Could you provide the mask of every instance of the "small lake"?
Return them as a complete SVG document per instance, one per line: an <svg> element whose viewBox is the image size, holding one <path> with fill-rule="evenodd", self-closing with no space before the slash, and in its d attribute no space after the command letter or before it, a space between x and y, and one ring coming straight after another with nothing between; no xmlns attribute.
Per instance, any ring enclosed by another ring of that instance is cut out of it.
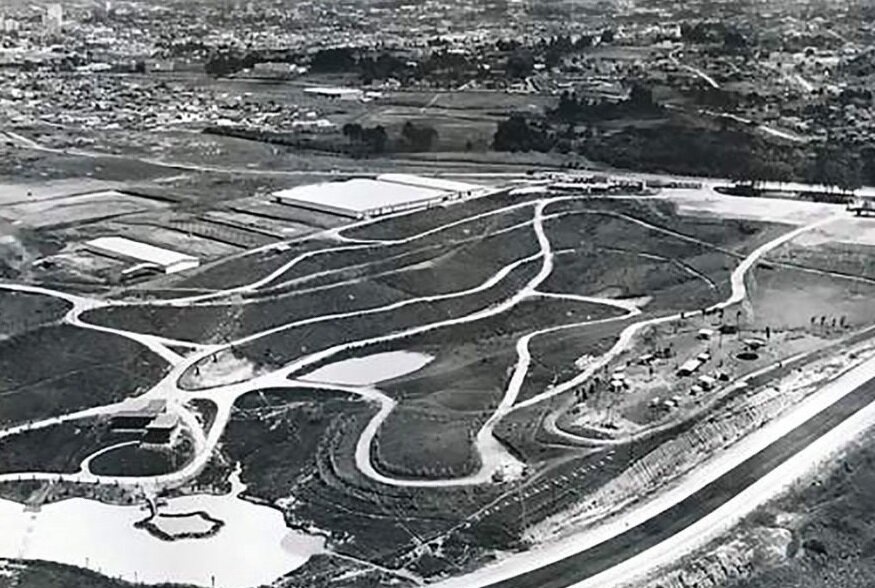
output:
<svg viewBox="0 0 875 588"><path fill-rule="evenodd" d="M353 358L326 365L298 379L309 382L327 383L351 386L367 386L415 372L431 362L435 358L426 354L404 351L395 351L375 354L359 358Z"/></svg>
<svg viewBox="0 0 875 588"><path fill-rule="evenodd" d="M147 530L135 528L134 524L148 516L149 511L143 506L113 506L90 500L77 498L46 505L38 512L26 512L22 504L0 499L0 557L51 561L87 568L109 576L150 584L168 582L211 587L214 576L216 588L244 588L268 584L301 566L313 555L325 551L324 538L288 529L280 511L236 498L243 486L235 479L234 490L225 496L197 495L169 499L160 507L159 512L180 514L202 510L225 524L213 537L165 541L152 536Z"/></svg>

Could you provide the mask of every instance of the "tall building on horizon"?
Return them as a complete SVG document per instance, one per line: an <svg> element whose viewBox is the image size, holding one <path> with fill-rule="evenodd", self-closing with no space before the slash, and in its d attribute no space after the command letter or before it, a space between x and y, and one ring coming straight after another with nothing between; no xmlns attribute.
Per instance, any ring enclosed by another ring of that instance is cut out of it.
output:
<svg viewBox="0 0 875 588"><path fill-rule="evenodd" d="M51 34L55 34L60 32L63 26L63 6L59 3L58 3L48 5L44 17L43 23L45 32Z"/></svg>

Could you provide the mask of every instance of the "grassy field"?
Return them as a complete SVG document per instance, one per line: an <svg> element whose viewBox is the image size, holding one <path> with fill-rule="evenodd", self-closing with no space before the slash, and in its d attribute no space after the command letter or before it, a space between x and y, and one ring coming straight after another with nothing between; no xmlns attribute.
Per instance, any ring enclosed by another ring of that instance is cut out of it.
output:
<svg viewBox="0 0 875 588"><path fill-rule="evenodd" d="M244 304L229 304L181 307L143 305L106 308L85 313L82 319L100 325L115 325L138 332L156 334L177 339L200 342L216 342L238 338L287 323L320 315L346 312L389 304L406 298L405 294L373 282L365 282L356 284L345 284L336 288L330 288L307 291L303 290L292 291L280 298Z"/></svg>
<svg viewBox="0 0 875 588"><path fill-rule="evenodd" d="M193 457L193 445L190 439L183 436L171 447L137 446L129 446L121 447L100 455L91 462L91 470L93 474L111 476L140 476L145 477L165 474L177 471L185 466Z"/></svg>
<svg viewBox="0 0 875 588"><path fill-rule="evenodd" d="M235 346L233 350L235 356L244 358L257 366L282 366L299 357L339 344L392 333L403 329L462 316L488 307L509 297L536 273L538 268L532 262L512 273L493 287L480 293L462 298L433 302L418 302L389 312L349 317L328 322L296 327ZM186 373L184 384L190 387L197 379L196 372L209 372L213 363L212 358L206 358Z"/></svg>
<svg viewBox="0 0 875 588"><path fill-rule="evenodd" d="M3 310L0 314L0 337L10 337L43 326L58 322L71 307L69 303L53 298L40 295L8 291L0 291L0 306Z"/></svg>
<svg viewBox="0 0 875 588"><path fill-rule="evenodd" d="M165 368L162 360L134 342L112 335L62 325L42 327L0 342L0 424L9 425L59 415L120 400L139 393L160 378Z"/></svg>

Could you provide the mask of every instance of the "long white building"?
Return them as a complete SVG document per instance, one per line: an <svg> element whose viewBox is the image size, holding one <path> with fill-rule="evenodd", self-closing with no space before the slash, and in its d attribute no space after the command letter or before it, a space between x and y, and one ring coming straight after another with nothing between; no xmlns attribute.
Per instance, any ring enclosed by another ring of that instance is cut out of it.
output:
<svg viewBox="0 0 875 588"><path fill-rule="evenodd" d="M103 237L91 240L85 243L86 248L99 254L111 257L131 260L156 266L168 274L195 268L199 266L199 258L167 249L121 237Z"/></svg>
<svg viewBox="0 0 875 588"><path fill-rule="evenodd" d="M367 218L412 209L439 205L454 199L470 196L485 189L484 186L404 174L386 174L374 179L358 179L301 186L273 193L275 201L285 204L353 218Z"/></svg>

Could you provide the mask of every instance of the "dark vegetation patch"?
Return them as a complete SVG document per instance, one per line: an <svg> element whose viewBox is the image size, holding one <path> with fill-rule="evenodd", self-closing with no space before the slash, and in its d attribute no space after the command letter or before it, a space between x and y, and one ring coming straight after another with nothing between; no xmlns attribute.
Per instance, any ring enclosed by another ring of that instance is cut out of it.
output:
<svg viewBox="0 0 875 588"><path fill-rule="evenodd" d="M208 434L215 420L218 410L217 406L213 401L205 399L196 399L188 401L188 403L199 416L199 420L203 427L205 434Z"/></svg>
<svg viewBox="0 0 875 588"><path fill-rule="evenodd" d="M19 588L69 588L75 586L94 588L132 588L135 584L108 577L86 569L44 561L27 562L21 562L24 567L18 574L17 579L11 580L9 586ZM154 588L184 588L184 585L176 584L159 584ZM6 588L3 583L7 579L0 577L0 587Z"/></svg>
<svg viewBox="0 0 875 588"><path fill-rule="evenodd" d="M342 553L378 562L392 568L401 565L394 559L417 543L417 538L429 537L447 530L462 521L471 512L501 492L499 487L448 489L432 489L400 488L378 484L361 476L354 462L355 447L362 430L373 414L373 408L361 403L331 424L317 452L317 474L304 479L296 489L295 502L287 512L287 518L296 521L308 521L323 529L334 529L336 539L345 539L334 547ZM480 545L489 547L500 544L508 547L514 539L498 532L484 534ZM455 558L458 554L449 552L446 557Z"/></svg>
<svg viewBox="0 0 875 588"><path fill-rule="evenodd" d="M72 307L69 303L49 296L11 291L0 290L0 338L16 335L61 320L66 312Z"/></svg>
<svg viewBox="0 0 875 588"><path fill-rule="evenodd" d="M189 437L182 435L173 446L133 445L118 448L100 455L90 463L92 473L99 475L146 477L167 474L182 469L194 456L194 444Z"/></svg>
<svg viewBox="0 0 875 588"><path fill-rule="evenodd" d="M0 439L0 473L42 472L74 473L79 471L81 462L95 452L115 444L140 439L140 433L130 433L116 432L110 429L108 419L90 418L76 421L71 421L36 430L26 431L13 436Z"/></svg>
<svg viewBox="0 0 875 588"><path fill-rule="evenodd" d="M327 554L317 554L309 559L303 566L283 577L280 585L284 588L336 588L339 577L348 578L354 573L356 588L383 588L387 586L393 586L397 588L408 588L416 585L411 581L405 581L396 576L385 573L347 559L337 558Z"/></svg>
<svg viewBox="0 0 875 588"><path fill-rule="evenodd" d="M117 336L64 325L39 328L0 342L0 424L8 425L65 414L78 410L115 402L139 393L160 379L166 367L161 359L137 343Z"/></svg>
<svg viewBox="0 0 875 588"><path fill-rule="evenodd" d="M296 487L316 471L316 452L330 424L351 406L352 397L334 392L288 388L251 392L236 400L234 411L223 436L223 450L231 460L242 464L242 480L248 487L248 494L272 501L294 495Z"/></svg>
<svg viewBox="0 0 875 588"><path fill-rule="evenodd" d="M429 406L421 407L411 402L396 408L380 429L372 448L372 455L376 467L386 475L402 478L431 479L458 478L475 472L480 464L480 458L474 446L474 440L479 429L489 416L485 413L440 413Z"/></svg>

